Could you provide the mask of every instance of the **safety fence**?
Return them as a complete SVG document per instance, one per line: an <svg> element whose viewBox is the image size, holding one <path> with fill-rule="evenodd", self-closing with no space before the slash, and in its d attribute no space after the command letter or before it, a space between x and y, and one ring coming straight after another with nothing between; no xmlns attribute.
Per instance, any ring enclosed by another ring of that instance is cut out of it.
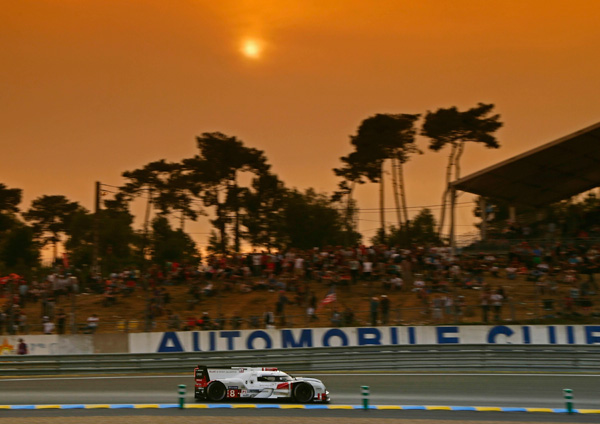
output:
<svg viewBox="0 0 600 424"><path fill-rule="evenodd" d="M469 345L451 346L427 345L413 346L376 346L256 350L247 351L215 352L130 354L101 354L22 356L2 356L0 363L0 376L127 373L190 373L198 363L211 367L233 367L264 366L277 367L285 371L387 370L406 371L527 371L568 372L577 371L600 372L600 346L550 346Z"/></svg>
<svg viewBox="0 0 600 424"><path fill-rule="evenodd" d="M484 310L482 306L473 304L437 307L430 303L414 308L391 308L385 316L378 310L376 314L369 310L353 310L350 317L341 310L335 315L332 308L315 312L312 316L301 314L272 315L272 323L267 324L264 316L226 317L212 317L206 324L201 320L202 313L181 311L178 319L121 319L100 321L97 329L93 331L89 330L86 322L79 322L74 325L67 324L61 332L58 328L53 329L53 334L90 334L94 332L107 333L130 333L160 331L240 330L244 329L327 327L334 326L351 327L383 325L424 325L497 324L533 324L557 322L582 324L600 322L600 305L585 306L582 302L574 302L570 310L565 310L559 298L542 298L538 301L522 302L507 302L497 310L491 305ZM25 326L0 326L0 335L14 335L43 334L43 325L39 323L30 323Z"/></svg>

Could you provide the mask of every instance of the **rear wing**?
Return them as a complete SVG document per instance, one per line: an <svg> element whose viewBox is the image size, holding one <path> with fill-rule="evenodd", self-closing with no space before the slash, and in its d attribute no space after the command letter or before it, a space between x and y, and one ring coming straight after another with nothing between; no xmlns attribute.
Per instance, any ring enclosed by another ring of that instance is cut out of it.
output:
<svg viewBox="0 0 600 424"><path fill-rule="evenodd" d="M210 381L210 379L209 372L207 367L202 365L198 365L197 367L194 371L194 375L195 379L200 380Z"/></svg>

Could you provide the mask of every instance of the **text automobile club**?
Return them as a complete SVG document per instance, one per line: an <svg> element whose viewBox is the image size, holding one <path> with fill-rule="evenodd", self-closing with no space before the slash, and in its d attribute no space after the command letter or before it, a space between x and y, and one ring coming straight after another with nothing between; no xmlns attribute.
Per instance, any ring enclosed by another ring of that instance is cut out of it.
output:
<svg viewBox="0 0 600 424"><path fill-rule="evenodd" d="M490 326L382 327L287 329L224 331L152 333L153 339L133 337L131 341L133 351L176 352L249 350L258 349L327 347L381 345L460 344L600 344L600 326L570 326L566 325L512 326ZM148 346L148 342L155 347Z"/></svg>

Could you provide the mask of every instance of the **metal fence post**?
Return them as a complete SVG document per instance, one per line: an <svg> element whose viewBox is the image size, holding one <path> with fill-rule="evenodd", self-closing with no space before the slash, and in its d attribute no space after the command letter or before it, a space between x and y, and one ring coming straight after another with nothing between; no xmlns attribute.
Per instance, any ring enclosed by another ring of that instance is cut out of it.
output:
<svg viewBox="0 0 600 424"><path fill-rule="evenodd" d="M179 401L179 409L183 409L185 405L186 385L182 384L181 383L178 387Z"/></svg>
<svg viewBox="0 0 600 424"><path fill-rule="evenodd" d="M363 399L363 408L364 410L368 410L369 408L369 386L361 386L362 393Z"/></svg>
<svg viewBox="0 0 600 424"><path fill-rule="evenodd" d="M572 389L563 389L565 399L566 403L566 409L568 414L573 414L574 410L573 409L573 398Z"/></svg>

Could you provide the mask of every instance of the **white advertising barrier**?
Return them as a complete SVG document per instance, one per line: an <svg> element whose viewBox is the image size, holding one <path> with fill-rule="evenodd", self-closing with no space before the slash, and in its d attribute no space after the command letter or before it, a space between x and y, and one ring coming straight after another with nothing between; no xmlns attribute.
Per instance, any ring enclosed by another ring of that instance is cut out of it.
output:
<svg viewBox="0 0 600 424"><path fill-rule="evenodd" d="M88 335L0 335L0 355L13 355L17 354L17 348L19 343L19 339L23 339L28 347L28 355L52 355L81 354L94 353L93 336Z"/></svg>
<svg viewBox="0 0 600 424"><path fill-rule="evenodd" d="M129 335L129 347L131 353L162 353L267 349L349 346L386 345L434 345L457 344L504 344L527 345L585 345L600 344L600 326L538 325L516 325L510 326L498 325L496 326L407 326L397 327L319 328L248 330L197 331L153 333L133 333Z"/></svg>

